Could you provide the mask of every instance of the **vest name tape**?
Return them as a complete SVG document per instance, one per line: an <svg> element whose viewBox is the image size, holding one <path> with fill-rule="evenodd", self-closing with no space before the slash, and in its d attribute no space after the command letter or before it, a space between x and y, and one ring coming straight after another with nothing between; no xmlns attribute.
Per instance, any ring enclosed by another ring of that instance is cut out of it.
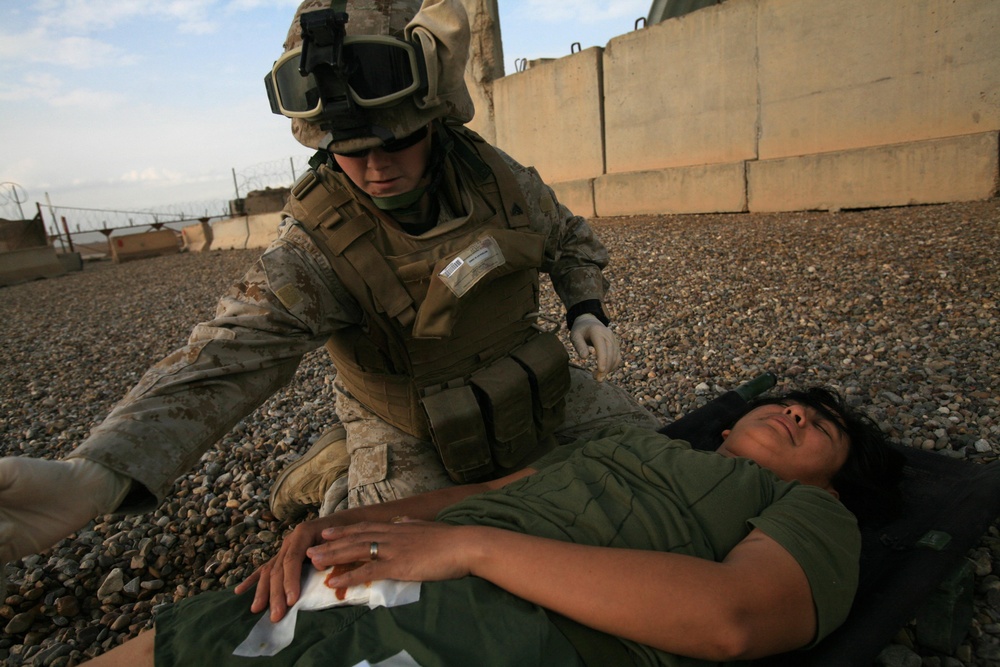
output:
<svg viewBox="0 0 1000 667"><path fill-rule="evenodd" d="M504 264L506 260L496 240L491 235L476 241L459 253L438 275L444 284L459 298L463 296L484 277L492 270Z"/></svg>

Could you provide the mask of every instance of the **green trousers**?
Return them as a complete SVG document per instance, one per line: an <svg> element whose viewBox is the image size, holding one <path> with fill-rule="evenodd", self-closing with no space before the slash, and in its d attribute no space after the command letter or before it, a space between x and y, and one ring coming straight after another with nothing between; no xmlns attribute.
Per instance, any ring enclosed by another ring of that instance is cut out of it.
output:
<svg viewBox="0 0 1000 667"><path fill-rule="evenodd" d="M549 620L544 610L480 579L471 577L458 580L422 583L420 601L391 608L380 607L373 610L365 606L340 607L298 613L293 643L272 657L241 658L231 655L262 615L249 613L252 592L239 597L230 591L206 593L185 600L161 612L156 619L156 666L266 667L292 665L298 666L353 667L366 660L374 665L405 650L422 667L514 666L582 667L582 660L567 639Z"/></svg>

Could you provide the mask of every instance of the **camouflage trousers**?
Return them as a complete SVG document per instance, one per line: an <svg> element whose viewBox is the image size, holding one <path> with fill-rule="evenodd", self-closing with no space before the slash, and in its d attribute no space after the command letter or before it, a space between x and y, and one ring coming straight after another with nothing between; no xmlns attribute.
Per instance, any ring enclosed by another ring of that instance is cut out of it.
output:
<svg viewBox="0 0 1000 667"><path fill-rule="evenodd" d="M341 509L384 502L454 485L443 465L432 442L412 436L387 423L359 403L345 391L339 381L335 381L337 413L346 431L346 447L351 457L348 474L337 479L326 492L319 515L326 515ZM593 433L607 426L625 424L654 429L661 427L660 422L621 388L606 382L597 383L588 370L570 365L571 386L566 398L565 419L554 435L560 443L570 442Z"/></svg>

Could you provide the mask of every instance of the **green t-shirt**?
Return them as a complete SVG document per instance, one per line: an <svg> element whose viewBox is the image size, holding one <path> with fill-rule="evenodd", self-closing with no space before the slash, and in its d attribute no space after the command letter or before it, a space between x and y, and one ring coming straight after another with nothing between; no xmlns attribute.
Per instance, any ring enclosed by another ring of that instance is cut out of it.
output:
<svg viewBox="0 0 1000 667"><path fill-rule="evenodd" d="M469 498L440 513L438 519L452 523L488 525L583 544L672 552L720 561L756 526L782 545L799 563L809 579L818 620L817 643L846 619L857 585L861 539L854 516L829 493L816 487L783 481L748 459L730 458L691 449L689 445L646 430L623 427L605 430L589 441L557 448L532 464L539 472L493 492ZM647 664L695 664L633 642L621 640Z"/></svg>

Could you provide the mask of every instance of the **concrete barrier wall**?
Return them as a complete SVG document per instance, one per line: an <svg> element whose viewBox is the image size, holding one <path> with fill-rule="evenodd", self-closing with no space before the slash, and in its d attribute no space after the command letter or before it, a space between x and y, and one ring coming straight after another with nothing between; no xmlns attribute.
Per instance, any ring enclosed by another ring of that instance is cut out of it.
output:
<svg viewBox="0 0 1000 667"><path fill-rule="evenodd" d="M531 68L522 73L497 80L493 89L496 114L496 133L498 145L524 164L534 166L547 181L557 182L591 178L604 172L601 108L601 49L594 47L555 61Z"/></svg>
<svg viewBox="0 0 1000 667"><path fill-rule="evenodd" d="M212 239L210 247L214 250L258 248L267 248L278 236L282 215L281 211L247 216L240 216L218 221L213 224L211 228Z"/></svg>
<svg viewBox="0 0 1000 667"><path fill-rule="evenodd" d="M266 248L278 237L280 224L282 219L282 213L279 211L249 216L248 223L248 231L247 248Z"/></svg>
<svg viewBox="0 0 1000 667"><path fill-rule="evenodd" d="M521 162L535 165L560 196L581 204L580 213L607 216L643 213L847 208L956 201L994 197L1000 186L998 132L1000 122L1000 0L731 0L615 38L603 49L592 49L496 81L497 144ZM602 86L584 84L601 71ZM601 122L595 131L595 94ZM587 151L602 148L603 159Z"/></svg>
<svg viewBox="0 0 1000 667"><path fill-rule="evenodd" d="M281 187L279 188L269 188L249 192L245 198L243 208L244 213L250 216L281 211L285 204L290 193L290 188Z"/></svg>
<svg viewBox="0 0 1000 667"><path fill-rule="evenodd" d="M13 220L0 219L0 253L4 252L48 245L48 240L43 221L39 216L33 219Z"/></svg>
<svg viewBox="0 0 1000 667"><path fill-rule="evenodd" d="M180 247L177 233L170 229L161 229L155 231L133 234L112 236L109 240L113 262L122 262L164 255L180 253Z"/></svg>
<svg viewBox="0 0 1000 667"><path fill-rule="evenodd" d="M951 138L776 159L748 163L749 209L755 211L822 210L920 204L987 199L996 192L1000 145L997 132Z"/></svg>
<svg viewBox="0 0 1000 667"><path fill-rule="evenodd" d="M43 278L47 278L65 274L69 269L60 260L54 248L50 246L39 246L0 253L0 286L6 286Z"/></svg>
<svg viewBox="0 0 1000 667"><path fill-rule="evenodd" d="M748 209L745 188L745 162L728 163L606 175L594 180L595 209L598 216L632 215L666 213L744 212Z"/></svg>
<svg viewBox="0 0 1000 667"><path fill-rule="evenodd" d="M217 221L212 224L212 248L216 250L233 249L246 249L249 235L247 216L239 216Z"/></svg>
<svg viewBox="0 0 1000 667"><path fill-rule="evenodd" d="M194 252L204 252L210 250L213 238L211 225L206 222L200 222L192 225L186 226L181 229L184 247L187 251Z"/></svg>
<svg viewBox="0 0 1000 667"><path fill-rule="evenodd" d="M551 184L559 202L566 206L574 213L586 217L596 217L597 213L595 209L594 194L594 179L585 179L577 181L564 181Z"/></svg>
<svg viewBox="0 0 1000 667"><path fill-rule="evenodd" d="M604 83L608 175L672 167L734 162L756 158L757 89L755 68L756 34L756 3L743 0L731 1L612 39L605 52Z"/></svg>
<svg viewBox="0 0 1000 667"><path fill-rule="evenodd" d="M760 0L758 20L761 127L759 159L768 159L972 134L1000 129L1000 2L989 0Z"/></svg>

